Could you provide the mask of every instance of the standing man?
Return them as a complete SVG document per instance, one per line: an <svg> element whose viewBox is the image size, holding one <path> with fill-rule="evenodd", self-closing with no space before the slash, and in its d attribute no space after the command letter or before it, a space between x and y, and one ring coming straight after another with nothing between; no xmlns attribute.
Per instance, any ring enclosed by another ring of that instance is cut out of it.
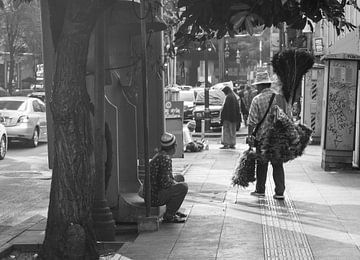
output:
<svg viewBox="0 0 360 260"><path fill-rule="evenodd" d="M259 94L253 98L249 111L248 124L248 133L247 142L251 147L255 144L257 152L260 153L260 148L263 134L271 127L271 123L269 119L269 114L266 115L268 109L277 104L286 114L291 115L291 111L283 95L278 94L272 89L270 88L272 82L267 72L259 72L256 76L255 82L253 83L257 88ZM250 193L251 195L261 197L265 196L265 186L267 177L268 165L268 161L257 160L256 175L256 190ZM283 163L272 163L273 171L273 177L275 185L275 193L273 197L276 199L284 199L285 181ZM254 128L258 128L255 137L253 135Z"/></svg>
<svg viewBox="0 0 360 260"><path fill-rule="evenodd" d="M242 116L244 120L244 124L246 128L247 125L247 120L249 111L249 107L246 106L245 95L245 86L243 85L241 86L240 87L240 92L239 90L238 95L240 99L240 109Z"/></svg>
<svg viewBox="0 0 360 260"><path fill-rule="evenodd" d="M239 103L234 93L229 86L225 86L222 90L226 96L221 112L222 133L222 137L221 142L224 145L219 149L235 149L236 141L236 132L237 124L239 124L241 117Z"/></svg>

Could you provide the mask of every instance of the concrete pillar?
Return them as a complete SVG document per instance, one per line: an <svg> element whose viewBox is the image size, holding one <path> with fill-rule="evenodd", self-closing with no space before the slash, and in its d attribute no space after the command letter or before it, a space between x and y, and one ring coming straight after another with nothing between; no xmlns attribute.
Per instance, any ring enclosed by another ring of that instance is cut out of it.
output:
<svg viewBox="0 0 360 260"><path fill-rule="evenodd" d="M353 152L355 148L355 143L356 105L356 95L358 87L358 71L359 67L358 62L360 59L360 55L344 54L332 54L325 57L325 66L323 109L322 125L323 127L321 139L322 153L322 160L321 167L326 170L341 169L351 169L353 165Z"/></svg>

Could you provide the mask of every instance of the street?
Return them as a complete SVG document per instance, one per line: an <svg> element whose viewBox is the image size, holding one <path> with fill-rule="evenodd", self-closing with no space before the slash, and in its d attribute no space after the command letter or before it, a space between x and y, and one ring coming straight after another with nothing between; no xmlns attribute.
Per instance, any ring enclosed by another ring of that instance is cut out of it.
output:
<svg viewBox="0 0 360 260"><path fill-rule="evenodd" d="M34 215L39 214L46 216L48 204L51 179L49 177L49 173L47 157L47 143L40 143L38 147L34 148L29 148L19 143L15 143L10 145L8 152L4 160L0 161L0 233L9 227L17 224Z"/></svg>

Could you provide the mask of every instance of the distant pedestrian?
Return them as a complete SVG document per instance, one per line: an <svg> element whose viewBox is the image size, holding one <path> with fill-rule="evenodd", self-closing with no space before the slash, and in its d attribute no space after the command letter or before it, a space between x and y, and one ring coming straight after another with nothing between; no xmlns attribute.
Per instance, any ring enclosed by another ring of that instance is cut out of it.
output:
<svg viewBox="0 0 360 260"><path fill-rule="evenodd" d="M236 141L236 129L241 119L239 103L234 93L229 86L225 86L222 90L226 96L221 112L222 134L221 143L224 145L219 149L235 149Z"/></svg>
<svg viewBox="0 0 360 260"><path fill-rule="evenodd" d="M242 116L242 117L244 121L244 125L247 126L247 121L249 110L249 109L246 105L245 97L244 92L245 94L245 86L243 85L241 86L240 87L240 91L239 89L238 94L240 101L240 109Z"/></svg>
<svg viewBox="0 0 360 260"><path fill-rule="evenodd" d="M174 135L170 133L164 133L161 137L161 148L151 160L150 163L151 195L151 206L157 206L166 205L166 210L163 216L163 222L170 223L184 223L186 215L178 211L188 191L188 185L184 182L177 182L174 177L172 171L172 161L171 156L174 155L176 147L176 139Z"/></svg>
<svg viewBox="0 0 360 260"><path fill-rule="evenodd" d="M247 85L243 94L244 98L243 99L245 108L248 112L250 110L250 106L253 98L258 94L257 90L252 88L251 86Z"/></svg>
<svg viewBox="0 0 360 260"><path fill-rule="evenodd" d="M203 150L204 146L204 142L202 141L198 141L193 139L192 134L195 130L196 126L196 122L194 120L190 120L183 128L183 137L184 151L187 152L199 152Z"/></svg>
<svg viewBox="0 0 360 260"><path fill-rule="evenodd" d="M252 146L255 146L258 153L261 153L260 149L262 138L271 126L271 123L268 119L269 111L272 106L277 105L287 114L291 117L291 110L283 95L276 93L271 87L271 82L268 72L263 72L257 74L254 84L257 88L259 93L252 101L249 112L248 125L248 132L247 143ZM251 192L251 195L260 197L265 195L265 186L267 177L268 165L268 161L261 160L257 160L256 175L256 187L255 191ZM275 192L274 199L284 199L285 184L285 180L283 164L282 162L272 162L273 172L273 177L275 185ZM258 129L254 138L253 134L254 129Z"/></svg>

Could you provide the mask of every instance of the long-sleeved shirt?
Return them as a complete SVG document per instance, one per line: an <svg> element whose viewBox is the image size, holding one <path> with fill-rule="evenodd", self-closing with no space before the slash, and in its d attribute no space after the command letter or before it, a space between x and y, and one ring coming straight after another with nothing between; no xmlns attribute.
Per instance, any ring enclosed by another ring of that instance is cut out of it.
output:
<svg viewBox="0 0 360 260"><path fill-rule="evenodd" d="M261 93L254 97L251 104L248 119L248 125L255 129L256 125L261 121L265 114L269 106L269 104L272 94L276 94L276 95L273 101L272 106L278 105L288 116L291 116L291 110L285 99L283 95L277 94L272 88L265 88ZM269 128L271 123L268 119L269 113L266 118L263 122L259 128L256 134L256 139L260 139L264 132Z"/></svg>
<svg viewBox="0 0 360 260"><path fill-rule="evenodd" d="M159 206L158 194L160 190L166 189L175 183L174 178L172 172L172 161L170 156L163 151L159 151L152 159L149 166L150 170L151 192L151 206Z"/></svg>

